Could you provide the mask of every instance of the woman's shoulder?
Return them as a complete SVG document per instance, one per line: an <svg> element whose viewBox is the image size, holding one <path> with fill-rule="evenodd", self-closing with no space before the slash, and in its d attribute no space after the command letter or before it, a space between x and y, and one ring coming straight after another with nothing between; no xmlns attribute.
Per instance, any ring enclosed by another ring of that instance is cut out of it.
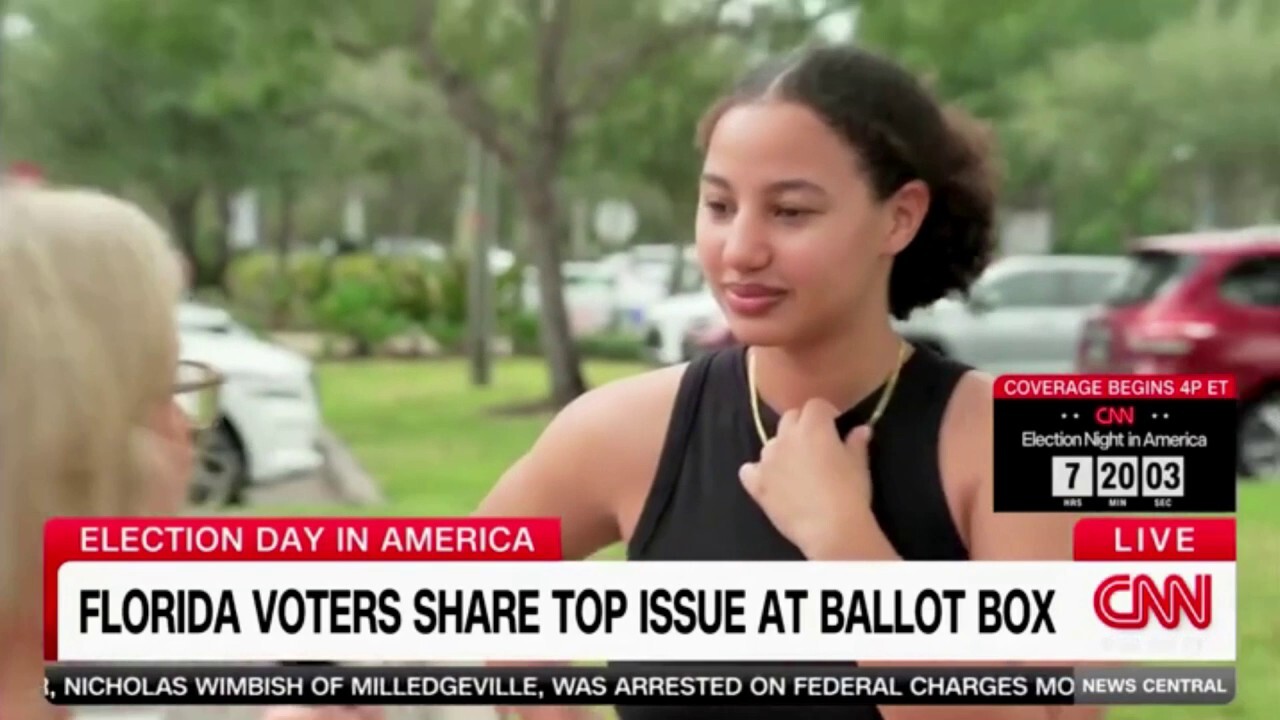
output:
<svg viewBox="0 0 1280 720"><path fill-rule="evenodd" d="M979 470L990 464L994 431L993 376L974 369L966 369L956 380L947 401L940 430L940 442L944 450L952 450L949 455L959 455L945 460L958 460L961 466ZM954 468L957 462L945 462Z"/></svg>
<svg viewBox="0 0 1280 720"><path fill-rule="evenodd" d="M963 369L951 386L938 432L937 451L938 470L949 510L957 531L971 552L973 547L973 510L981 504L990 483L994 462L993 448L992 377L977 370Z"/></svg>
<svg viewBox="0 0 1280 720"><path fill-rule="evenodd" d="M737 348L726 348L704 354L691 361L641 372L599 386L582 395L562 411L567 423L597 428L615 427L618 422L633 424L643 421L660 437L664 435L676 406L699 402L710 387L723 380L741 374L745 383L745 372L741 365L742 352Z"/></svg>
<svg viewBox="0 0 1280 720"><path fill-rule="evenodd" d="M965 497L976 493L982 483L989 482L994 463L993 376L970 368L957 379L948 400L939 432L939 462L944 484Z"/></svg>
<svg viewBox="0 0 1280 720"><path fill-rule="evenodd" d="M957 383L944 423L942 442L944 481L950 483L966 497L963 533L972 558L979 559L1028 560L1059 560L1070 558L1071 532L1076 518L1065 513L994 513L994 378L988 374L970 370Z"/></svg>
<svg viewBox="0 0 1280 720"><path fill-rule="evenodd" d="M583 557L624 536L625 524L635 513L632 508L647 492L658 462L685 366L676 366L643 372L607 383L585 392L558 412L539 436L533 447L510 467L482 503L477 513L488 516L553 515L562 518L565 557Z"/></svg>
<svg viewBox="0 0 1280 720"><path fill-rule="evenodd" d="M948 403L944 430L959 434L976 441L986 437L989 445L992 432L994 376L974 369L967 369L958 377Z"/></svg>
<svg viewBox="0 0 1280 720"><path fill-rule="evenodd" d="M656 368L613 380L591 389L577 398L563 409L557 417L576 424L580 423L592 427L600 427L602 423L628 418L632 421L641 419L650 420L656 415L669 414L689 364L683 363L676 365Z"/></svg>
<svg viewBox="0 0 1280 720"><path fill-rule="evenodd" d="M576 413L592 415L617 415L621 404L644 407L662 406L664 397L668 402L674 399L690 363L682 363L648 370L612 380L590 389L565 406L561 413Z"/></svg>

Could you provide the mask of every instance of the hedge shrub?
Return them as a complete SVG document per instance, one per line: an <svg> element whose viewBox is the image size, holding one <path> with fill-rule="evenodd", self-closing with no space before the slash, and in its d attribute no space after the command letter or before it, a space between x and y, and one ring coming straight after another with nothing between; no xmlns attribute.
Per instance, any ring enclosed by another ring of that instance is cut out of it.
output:
<svg viewBox="0 0 1280 720"><path fill-rule="evenodd" d="M379 256L364 252L328 257L313 253L293 254L282 272L275 254L268 252L252 252L237 257L228 269L227 284L231 308L253 326L276 330L322 330L348 338L360 353L371 353L392 336L415 327L431 335L446 352L461 350L464 341L468 295L468 262L457 258L440 262L412 256ZM498 328L505 328L519 312L520 271L518 267L495 278L495 298Z"/></svg>

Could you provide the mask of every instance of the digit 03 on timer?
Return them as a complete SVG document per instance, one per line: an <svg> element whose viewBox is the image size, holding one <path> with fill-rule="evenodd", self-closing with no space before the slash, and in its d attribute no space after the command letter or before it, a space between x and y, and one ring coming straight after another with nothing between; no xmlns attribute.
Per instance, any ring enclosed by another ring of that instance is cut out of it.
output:
<svg viewBox="0 0 1280 720"><path fill-rule="evenodd" d="M995 510L1002 512L1235 512L1237 404L1234 379L1227 376L1046 376L1002 376L997 380L995 395Z"/></svg>

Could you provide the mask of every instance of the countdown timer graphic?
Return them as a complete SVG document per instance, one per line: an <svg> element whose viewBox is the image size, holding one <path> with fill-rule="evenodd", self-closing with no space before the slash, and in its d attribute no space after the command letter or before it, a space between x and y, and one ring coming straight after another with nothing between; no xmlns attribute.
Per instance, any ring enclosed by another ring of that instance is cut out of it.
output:
<svg viewBox="0 0 1280 720"><path fill-rule="evenodd" d="M1234 378L1227 376L1003 376L997 380L995 399L995 510L1002 512L1235 512L1236 504L1237 403Z"/></svg>

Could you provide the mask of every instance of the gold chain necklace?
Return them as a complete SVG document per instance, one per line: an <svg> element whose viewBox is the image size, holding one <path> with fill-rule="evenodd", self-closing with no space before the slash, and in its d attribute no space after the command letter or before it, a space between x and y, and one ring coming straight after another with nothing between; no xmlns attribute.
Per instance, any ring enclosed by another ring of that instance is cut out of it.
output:
<svg viewBox="0 0 1280 720"><path fill-rule="evenodd" d="M886 384L885 388L867 424L872 427L881 418L894 391L903 365L905 361L909 345L904 340L900 346L896 365ZM748 354L748 379L751 409L755 426L762 444L767 444L769 439L761 417L759 400L755 369L755 354Z"/></svg>

